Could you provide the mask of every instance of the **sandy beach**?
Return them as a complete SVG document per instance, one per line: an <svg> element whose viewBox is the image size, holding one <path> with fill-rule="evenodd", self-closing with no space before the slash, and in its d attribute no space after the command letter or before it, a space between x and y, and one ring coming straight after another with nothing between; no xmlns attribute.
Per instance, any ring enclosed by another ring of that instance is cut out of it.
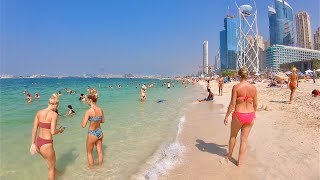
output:
<svg viewBox="0 0 320 180"><path fill-rule="evenodd" d="M243 165L237 168L234 161L228 162L222 157L227 152L230 129L231 116L227 127L222 123L230 100L232 86L237 82L225 84L223 91L223 96L218 96L217 83L214 84L215 102L208 102L194 103L189 107L183 129L178 138L181 143L185 146L186 150L183 156L181 164L176 166L166 174L161 176L160 179L273 179L320 179L319 158L319 151L320 105L320 97L311 97L311 91L316 88L320 89L320 82L319 79L315 85L312 81L300 83L294 98L293 104L288 104L290 90L286 86L280 87L267 88L267 83L262 83L256 84L258 91L258 110L256 113L257 118L248 139L247 151ZM200 82L199 86L205 90L197 97L194 100L203 98L207 96L205 89L205 82ZM237 160L239 148L239 135L237 141L233 156Z"/></svg>

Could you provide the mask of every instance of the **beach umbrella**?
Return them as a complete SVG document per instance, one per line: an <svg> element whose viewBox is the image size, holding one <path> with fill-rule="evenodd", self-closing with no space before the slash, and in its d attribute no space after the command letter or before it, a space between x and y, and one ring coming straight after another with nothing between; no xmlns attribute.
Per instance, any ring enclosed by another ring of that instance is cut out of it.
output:
<svg viewBox="0 0 320 180"><path fill-rule="evenodd" d="M276 74L275 77L276 79L280 80L284 80L288 79L288 77L285 73L281 72L280 72Z"/></svg>
<svg viewBox="0 0 320 180"><path fill-rule="evenodd" d="M287 74L287 75L292 73L290 72L292 71L286 71L285 74Z"/></svg>
<svg viewBox="0 0 320 180"><path fill-rule="evenodd" d="M305 75L303 73L299 71L297 74L300 75Z"/></svg>
<svg viewBox="0 0 320 180"><path fill-rule="evenodd" d="M305 70L306 74L308 73L312 73L313 71L309 69L306 71Z"/></svg>

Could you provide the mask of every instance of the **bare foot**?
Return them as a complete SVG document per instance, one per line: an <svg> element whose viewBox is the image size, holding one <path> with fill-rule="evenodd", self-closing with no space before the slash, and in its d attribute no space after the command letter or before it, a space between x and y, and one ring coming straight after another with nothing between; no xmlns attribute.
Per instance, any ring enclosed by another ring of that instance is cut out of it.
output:
<svg viewBox="0 0 320 180"><path fill-rule="evenodd" d="M238 160L237 165L239 167L242 165Z"/></svg>
<svg viewBox="0 0 320 180"><path fill-rule="evenodd" d="M228 161L229 159L230 161L232 157L228 154L230 153L226 153L224 156L224 158Z"/></svg>

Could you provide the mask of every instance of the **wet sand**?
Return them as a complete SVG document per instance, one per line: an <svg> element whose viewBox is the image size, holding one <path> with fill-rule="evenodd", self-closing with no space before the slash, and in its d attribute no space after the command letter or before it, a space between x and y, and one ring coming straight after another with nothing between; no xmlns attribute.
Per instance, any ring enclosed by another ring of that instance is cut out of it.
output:
<svg viewBox="0 0 320 180"><path fill-rule="evenodd" d="M320 175L319 162L320 162L319 155L320 101L320 97L315 98L311 96L311 92L316 86L319 90L319 80L316 85L311 82L300 83L297 93L292 104L287 103L290 90L286 87L278 88L268 88L266 83L257 84L258 94L258 110L256 114L257 118L248 139L247 151L242 167L235 166L235 161L229 162L225 160L223 156L227 150L230 130L230 122L227 127L222 123L230 100L231 90L233 83L226 84L222 96L217 96L217 85L214 89L215 95L215 102L208 102L194 103L190 106L186 115L186 121L182 131L178 138L181 143L185 145L186 151L183 157L181 165L177 165L174 169L160 177L160 179L272 179L319 179ZM239 132L233 156L237 160L239 148ZM200 83L205 92L194 99L203 99L207 94L205 91L205 83Z"/></svg>

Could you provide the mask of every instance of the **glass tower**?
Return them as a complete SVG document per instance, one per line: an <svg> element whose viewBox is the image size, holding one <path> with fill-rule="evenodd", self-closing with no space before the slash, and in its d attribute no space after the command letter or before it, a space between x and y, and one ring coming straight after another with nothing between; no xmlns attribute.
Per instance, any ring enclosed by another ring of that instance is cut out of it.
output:
<svg viewBox="0 0 320 180"><path fill-rule="evenodd" d="M236 50L237 52L237 35L237 23L238 23L237 19L232 16L227 16L224 20L224 30L220 31L220 55L221 69L236 69L236 65L237 55Z"/></svg>
<svg viewBox="0 0 320 180"><path fill-rule="evenodd" d="M268 7L269 24L270 42L271 46L276 44L281 45L286 45L291 46L295 45L295 38L294 21L293 10L292 8L286 1L282 0L275 0L275 8L271 7Z"/></svg>

